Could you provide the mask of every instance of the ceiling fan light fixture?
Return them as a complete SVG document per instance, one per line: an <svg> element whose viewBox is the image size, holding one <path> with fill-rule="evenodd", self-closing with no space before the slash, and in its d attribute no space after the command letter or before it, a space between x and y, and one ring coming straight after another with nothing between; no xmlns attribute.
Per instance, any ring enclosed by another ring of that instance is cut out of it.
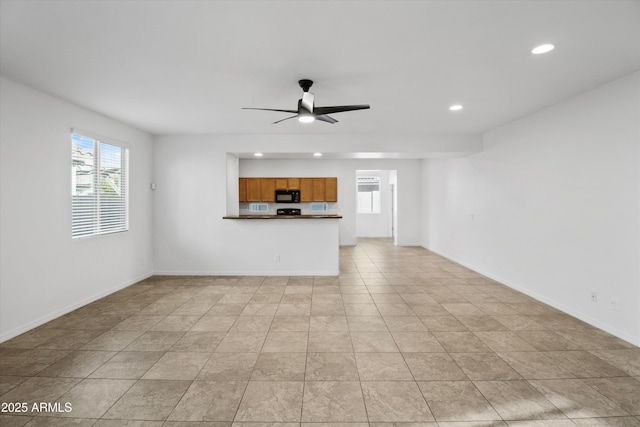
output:
<svg viewBox="0 0 640 427"><path fill-rule="evenodd" d="M315 121L315 117L311 115L300 115L299 114L298 119L301 123L310 123Z"/></svg>
<svg viewBox="0 0 640 427"><path fill-rule="evenodd" d="M532 49L531 52L533 54L543 54L549 52L555 48L556 47L552 44L542 44Z"/></svg>

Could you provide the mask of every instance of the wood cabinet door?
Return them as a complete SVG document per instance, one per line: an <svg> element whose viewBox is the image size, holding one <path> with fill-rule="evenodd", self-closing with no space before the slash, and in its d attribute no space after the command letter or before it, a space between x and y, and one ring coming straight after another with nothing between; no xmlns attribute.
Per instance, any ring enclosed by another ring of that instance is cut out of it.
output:
<svg viewBox="0 0 640 427"><path fill-rule="evenodd" d="M316 202L320 202L325 201L326 193L326 183L325 178L313 178L313 199L312 201Z"/></svg>
<svg viewBox="0 0 640 427"><path fill-rule="evenodd" d="M261 202L275 202L275 179L271 178L260 178L261 196Z"/></svg>
<svg viewBox="0 0 640 427"><path fill-rule="evenodd" d="M325 178L325 201L328 202L337 202L337 178Z"/></svg>
<svg viewBox="0 0 640 427"><path fill-rule="evenodd" d="M260 196L261 196L260 187L260 178L245 178L246 182L246 202L257 202L261 201Z"/></svg>
<svg viewBox="0 0 640 427"><path fill-rule="evenodd" d="M242 203L247 201L246 187L246 183L247 179L245 178L239 178L239 202Z"/></svg>
<svg viewBox="0 0 640 427"><path fill-rule="evenodd" d="M313 202L313 178L299 178L300 194L300 202Z"/></svg>
<svg viewBox="0 0 640 427"><path fill-rule="evenodd" d="M275 178L275 189L289 189L288 183L288 179L286 178Z"/></svg>
<svg viewBox="0 0 640 427"><path fill-rule="evenodd" d="M300 189L300 179L298 178L287 178L287 189Z"/></svg>

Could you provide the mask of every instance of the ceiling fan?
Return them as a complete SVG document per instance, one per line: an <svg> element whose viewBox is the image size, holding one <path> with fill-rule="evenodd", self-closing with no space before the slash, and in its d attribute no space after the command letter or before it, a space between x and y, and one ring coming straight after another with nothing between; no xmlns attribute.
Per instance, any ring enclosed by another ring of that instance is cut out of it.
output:
<svg viewBox="0 0 640 427"><path fill-rule="evenodd" d="M303 96L298 102L298 110L280 109L258 108L243 107L243 109L259 110L291 113L295 115L277 121L272 123L275 124L297 117L301 123L309 123L317 120L333 124L339 122L327 114L366 109L370 109L370 105L366 104L356 105L330 106L322 107L315 107L314 102L314 95L308 91L313 84L313 80L303 79L298 82L303 91Z"/></svg>

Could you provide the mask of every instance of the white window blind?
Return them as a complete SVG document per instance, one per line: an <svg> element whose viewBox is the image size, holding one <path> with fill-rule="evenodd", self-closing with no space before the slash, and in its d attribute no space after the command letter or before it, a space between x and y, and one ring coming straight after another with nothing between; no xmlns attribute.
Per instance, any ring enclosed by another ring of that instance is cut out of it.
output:
<svg viewBox="0 0 640 427"><path fill-rule="evenodd" d="M76 238L108 233L119 232L128 230L128 148L109 142L103 142L96 138L73 132L72 137L72 237Z"/></svg>
<svg viewBox="0 0 640 427"><path fill-rule="evenodd" d="M359 176L357 179L357 203L358 201L357 210L358 213L380 213L380 206L381 202L380 195L380 178L377 176Z"/></svg>

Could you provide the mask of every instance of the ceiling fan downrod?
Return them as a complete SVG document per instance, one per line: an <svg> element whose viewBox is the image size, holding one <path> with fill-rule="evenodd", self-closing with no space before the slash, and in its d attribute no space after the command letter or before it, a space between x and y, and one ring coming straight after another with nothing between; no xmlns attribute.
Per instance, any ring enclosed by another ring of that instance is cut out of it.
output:
<svg viewBox="0 0 640 427"><path fill-rule="evenodd" d="M313 81L308 79L302 79L300 80L299 81L299 85L305 93L309 91L310 87L313 85Z"/></svg>

